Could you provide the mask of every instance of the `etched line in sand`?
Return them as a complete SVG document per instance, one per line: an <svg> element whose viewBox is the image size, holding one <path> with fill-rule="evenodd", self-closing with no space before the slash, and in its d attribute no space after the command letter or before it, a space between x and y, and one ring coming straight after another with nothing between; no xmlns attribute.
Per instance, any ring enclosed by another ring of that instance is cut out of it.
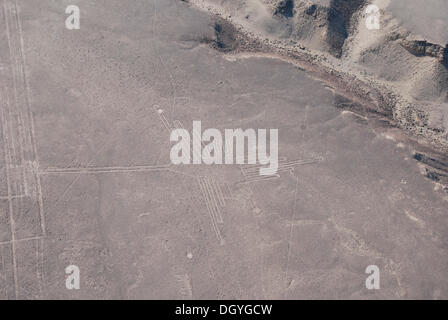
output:
<svg viewBox="0 0 448 320"><path fill-rule="evenodd" d="M210 180L208 177L203 177L205 185L205 188L211 202L215 218L218 223L223 223L220 206L217 199L217 196Z"/></svg>
<svg viewBox="0 0 448 320"><path fill-rule="evenodd" d="M17 0L15 0L14 5L15 11L15 15L20 43L19 49L21 61L20 61L23 83L25 91L26 105L26 114L29 124L27 131L29 135L29 144L31 147L31 159L28 163L29 167L27 172L36 171L32 169L39 168L39 158L37 150L36 132L35 129L34 119L31 108L31 97L29 83L26 71L26 58L24 48L23 30L20 15L17 4ZM42 233L44 236L46 233L46 226L44 210L42 186L40 178L36 173L34 177L38 199L39 214Z"/></svg>
<svg viewBox="0 0 448 320"><path fill-rule="evenodd" d="M160 106L158 105L154 105L153 108L156 113L158 116L164 128L170 132L173 128L173 124L168 120L164 113L164 110L160 108Z"/></svg>
<svg viewBox="0 0 448 320"><path fill-rule="evenodd" d="M192 289L189 275L187 274L182 274L180 275L175 275L176 281L179 282L180 288L180 293L183 299L192 299L193 295L192 293Z"/></svg>
<svg viewBox="0 0 448 320"><path fill-rule="evenodd" d="M206 205L207 210L211 219L213 229L221 245L225 244L218 226L218 223L222 223L222 217L218 211L217 213L217 209L218 203L217 205L216 199L210 194L214 191L210 189L210 184L207 177L198 177L197 181L200 187L203 198Z"/></svg>
<svg viewBox="0 0 448 320"><path fill-rule="evenodd" d="M10 196L0 196L0 200L7 200L11 199L24 198L29 197L25 195L12 195Z"/></svg>
<svg viewBox="0 0 448 320"><path fill-rule="evenodd" d="M42 170L37 171L38 175L61 174L83 174L106 173L123 173L140 172L163 171L167 171L171 168L171 164L166 165L146 166L127 166L105 167L86 167L64 168L49 168Z"/></svg>
<svg viewBox="0 0 448 320"><path fill-rule="evenodd" d="M284 172L294 173L295 167L301 165L318 163L323 161L323 157L319 157L308 159L296 160L288 161L285 157L279 158L279 162L277 172L277 174L269 176L259 176L259 169L264 166L259 164L251 165L247 165L241 166L241 172L243 176L243 180L238 183L250 183L254 182L267 181L276 179L280 177L280 173L286 173Z"/></svg>
<svg viewBox="0 0 448 320"><path fill-rule="evenodd" d="M16 243L22 242L29 241L39 240L45 238L42 236L39 236L35 237L31 237L20 239L15 239L13 240L0 242L0 245L2 245Z"/></svg>
<svg viewBox="0 0 448 320"><path fill-rule="evenodd" d="M9 66L6 70L10 74L5 77L12 81L1 88L1 122L3 129L3 140L5 152L5 162L8 190L8 197L11 231L12 264L13 263L15 298L19 298L19 289L27 294L27 289L19 286L16 251L16 243L25 239L16 239L16 231L29 229L34 230L34 225L18 225L23 217L30 221L37 221L39 232L33 232L28 239L40 241L40 236L44 236L46 232L45 219L43 208L42 188L40 178L36 172L39 166L33 116L31 108L30 90L27 75L23 33L19 7L16 0L2 0L3 23L6 37ZM38 208L37 218L25 216L33 212L27 207L31 201L35 201ZM44 260L39 257L43 254L36 245L36 256L37 270L40 270L39 262ZM22 275L25 282L31 280ZM39 275L37 280L40 288L41 286Z"/></svg>
<svg viewBox="0 0 448 320"><path fill-rule="evenodd" d="M0 109L2 127L3 133L2 131L3 137L5 163L7 167L6 174L6 178L8 197L9 197L8 202L9 219L11 238L12 259L13 269L14 286L14 290L15 298L17 298L19 290L18 289L17 264L16 252L15 235L15 224L13 212L13 206L11 196L11 191L10 170L9 170L11 158L8 148L8 136L6 132L6 123L3 105Z"/></svg>

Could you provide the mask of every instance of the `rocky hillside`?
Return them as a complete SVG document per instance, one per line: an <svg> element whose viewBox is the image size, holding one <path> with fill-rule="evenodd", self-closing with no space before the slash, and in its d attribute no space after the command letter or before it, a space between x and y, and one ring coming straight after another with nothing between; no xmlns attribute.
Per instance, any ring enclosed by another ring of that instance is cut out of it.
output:
<svg viewBox="0 0 448 320"><path fill-rule="evenodd" d="M206 0L184 0L197 8L211 13L214 24L216 38L204 40L227 54L235 54L246 52L274 55L306 70L313 76L320 79L341 95L356 102L357 112L377 114L386 117L393 126L398 126L411 137L430 146L434 152L442 155L432 157L445 157L448 152L448 45L443 43L435 43L431 40L404 27L400 20L393 16L389 0ZM366 7L374 4L379 10L380 30L371 30L366 27ZM448 1L445 6L448 13ZM426 19L420 23L429 23Z"/></svg>

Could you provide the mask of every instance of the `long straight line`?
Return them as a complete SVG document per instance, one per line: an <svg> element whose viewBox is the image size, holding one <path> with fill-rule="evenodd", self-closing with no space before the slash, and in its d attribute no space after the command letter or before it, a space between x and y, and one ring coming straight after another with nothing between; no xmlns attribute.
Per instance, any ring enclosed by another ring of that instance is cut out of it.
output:
<svg viewBox="0 0 448 320"><path fill-rule="evenodd" d="M30 89L25 69L26 67L26 58L24 50L24 46L23 33L21 21L19 12L17 4L17 0L15 0L14 6L15 4L16 18L18 27L18 31L20 43L20 55L22 62L22 75L24 83L25 89L25 94L27 109L27 114L29 119L30 125L30 137L33 155L33 159L38 169L39 167L39 159L37 150L37 146L35 134L35 129L34 118L31 110ZM46 234L46 224L44 211L43 204L43 195L41 181L39 174L35 174L35 178L36 182L38 195L39 211L40 221L42 232L45 237Z"/></svg>
<svg viewBox="0 0 448 320"><path fill-rule="evenodd" d="M7 168L6 173L7 190L8 194L9 213L11 240L12 255L14 284L15 292L15 298L18 299L18 279L17 274L16 251L15 226L11 193L10 177L9 172L9 168ZM5 130L5 120L3 106L0 111L1 115L2 129L4 143L5 153L4 151L5 163L9 166L10 156L8 148L7 138L7 134Z"/></svg>
<svg viewBox="0 0 448 320"><path fill-rule="evenodd" d="M170 169L171 165L160 165L158 166L140 166L118 167L88 167L66 168L49 168L37 171L38 175L59 174L80 174L103 173L117 173L136 172L140 172L161 171Z"/></svg>
<svg viewBox="0 0 448 320"><path fill-rule="evenodd" d="M42 236L34 236L36 237L31 237L19 239L9 240L11 241L4 241L0 242L0 245L2 245L16 243L28 241L44 239L43 238Z"/></svg>

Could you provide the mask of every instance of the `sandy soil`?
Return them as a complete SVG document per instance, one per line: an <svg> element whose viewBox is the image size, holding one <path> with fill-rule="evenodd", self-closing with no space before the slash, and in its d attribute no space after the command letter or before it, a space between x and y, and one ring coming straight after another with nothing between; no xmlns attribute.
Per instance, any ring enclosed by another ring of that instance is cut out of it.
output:
<svg viewBox="0 0 448 320"><path fill-rule="evenodd" d="M447 212L448 196L441 183L444 166L433 147L399 127L382 101L384 81L373 76L362 78L358 67L301 45L287 47L279 40L258 41L260 36L228 24L186 2L174 0L73 0L81 9L81 30L71 31L64 28L66 2L24 0L1 0L0 31L0 107L1 112L0 179L0 298L5 299L137 299L270 299L327 298L375 299L408 298L438 299L448 297ZM194 119L211 128L279 128L280 176L264 182L247 175L245 166L170 165L169 125L190 128ZM381 290L367 290L365 268L376 264L381 270ZM67 291L65 268L73 264L80 267L81 289ZM349 78L359 91L344 87ZM361 99L365 89L371 92L369 98ZM225 27L217 35L216 22Z"/></svg>

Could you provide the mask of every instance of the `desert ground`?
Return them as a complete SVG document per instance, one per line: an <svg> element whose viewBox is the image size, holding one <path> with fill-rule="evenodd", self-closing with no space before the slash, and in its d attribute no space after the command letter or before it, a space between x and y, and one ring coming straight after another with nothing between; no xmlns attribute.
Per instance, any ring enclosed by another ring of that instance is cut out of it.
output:
<svg viewBox="0 0 448 320"><path fill-rule="evenodd" d="M433 8L418 9L418 13L438 23L433 30L425 19L411 20L412 10L424 2L383 4L382 10L393 16L386 29L398 26L409 31L399 44L379 46L379 41L394 41L385 34L362 37L366 30L350 33L345 43L328 43L315 36L318 23L298 19L298 1L291 17L275 15L275 1L241 1L119 0L0 0L0 299L448 299L448 207L446 135L446 66L439 56L412 56L412 37L447 45L446 1L435 1ZM170 160L170 129L177 127L190 129L194 120L201 120L205 128L277 128L279 133L279 174L270 180L252 176L248 165L173 165ZM67 5L77 5L81 11L80 30L68 30L65 25ZM74 264L80 269L80 290L67 290L65 268ZM381 289L366 289L366 266L377 265L381 275ZM410 105L424 106L425 122L414 115ZM422 74L423 70L430 70L420 79L410 79L410 73ZM333 1L312 1L320 6L333 5ZM289 53L302 43L306 50ZM307 26L308 33L298 33L299 26ZM319 58L306 60L319 50ZM394 96L394 106L385 98Z"/></svg>

